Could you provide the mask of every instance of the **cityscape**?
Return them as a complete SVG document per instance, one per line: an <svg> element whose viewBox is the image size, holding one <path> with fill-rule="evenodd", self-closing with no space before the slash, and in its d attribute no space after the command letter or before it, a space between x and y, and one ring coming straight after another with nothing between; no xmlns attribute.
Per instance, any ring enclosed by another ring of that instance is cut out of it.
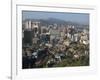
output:
<svg viewBox="0 0 100 80"><path fill-rule="evenodd" d="M23 11L22 14L22 69L47 68L67 67L74 67L85 66L89 66L90 57L89 56L90 52L89 51L89 14L83 13L79 13L55 12L46 12L36 11L38 12L32 11Z"/></svg>

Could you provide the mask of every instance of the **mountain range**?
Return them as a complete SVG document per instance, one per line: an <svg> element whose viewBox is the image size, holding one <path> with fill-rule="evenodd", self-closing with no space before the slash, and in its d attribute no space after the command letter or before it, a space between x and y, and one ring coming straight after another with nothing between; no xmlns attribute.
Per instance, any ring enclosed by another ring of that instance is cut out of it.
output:
<svg viewBox="0 0 100 80"><path fill-rule="evenodd" d="M52 25L56 23L58 25L63 25L61 24L66 25L73 25L79 27L85 27L90 25L88 24L84 24L75 22L67 21L62 20L54 18L50 18L46 19L27 19L22 22L29 20L34 21L38 21L42 23L40 24L44 26L48 25Z"/></svg>

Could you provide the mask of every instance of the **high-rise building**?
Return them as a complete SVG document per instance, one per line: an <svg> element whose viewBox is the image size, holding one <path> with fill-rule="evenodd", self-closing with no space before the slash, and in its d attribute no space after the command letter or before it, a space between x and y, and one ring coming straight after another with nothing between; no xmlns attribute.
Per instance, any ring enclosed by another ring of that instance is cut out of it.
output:
<svg viewBox="0 0 100 80"><path fill-rule="evenodd" d="M27 20L26 22L25 20L25 25L24 29L27 30L31 30L31 20Z"/></svg>

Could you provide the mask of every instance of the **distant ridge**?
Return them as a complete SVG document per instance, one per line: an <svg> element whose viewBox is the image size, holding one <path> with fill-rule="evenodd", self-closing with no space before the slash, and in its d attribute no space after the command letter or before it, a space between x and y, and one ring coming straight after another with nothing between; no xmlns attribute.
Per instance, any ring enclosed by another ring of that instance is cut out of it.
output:
<svg viewBox="0 0 100 80"><path fill-rule="evenodd" d="M83 24L75 22L70 21L66 21L54 18L50 18L46 19L27 19L22 21L24 22L29 20L34 21L40 21L41 23L41 25L46 25L44 26L48 25L52 25L56 23L58 25L63 25L61 24L66 25L73 25L79 27L85 27L90 25L88 24Z"/></svg>

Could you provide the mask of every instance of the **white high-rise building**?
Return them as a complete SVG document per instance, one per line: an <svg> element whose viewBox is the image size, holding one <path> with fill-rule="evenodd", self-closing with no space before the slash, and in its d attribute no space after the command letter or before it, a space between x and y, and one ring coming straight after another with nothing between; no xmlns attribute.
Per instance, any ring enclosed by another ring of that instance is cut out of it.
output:
<svg viewBox="0 0 100 80"><path fill-rule="evenodd" d="M33 21L32 24L32 29L37 28L38 30L40 22L36 21Z"/></svg>
<svg viewBox="0 0 100 80"><path fill-rule="evenodd" d="M25 30L31 30L31 20L27 21L25 23Z"/></svg>

